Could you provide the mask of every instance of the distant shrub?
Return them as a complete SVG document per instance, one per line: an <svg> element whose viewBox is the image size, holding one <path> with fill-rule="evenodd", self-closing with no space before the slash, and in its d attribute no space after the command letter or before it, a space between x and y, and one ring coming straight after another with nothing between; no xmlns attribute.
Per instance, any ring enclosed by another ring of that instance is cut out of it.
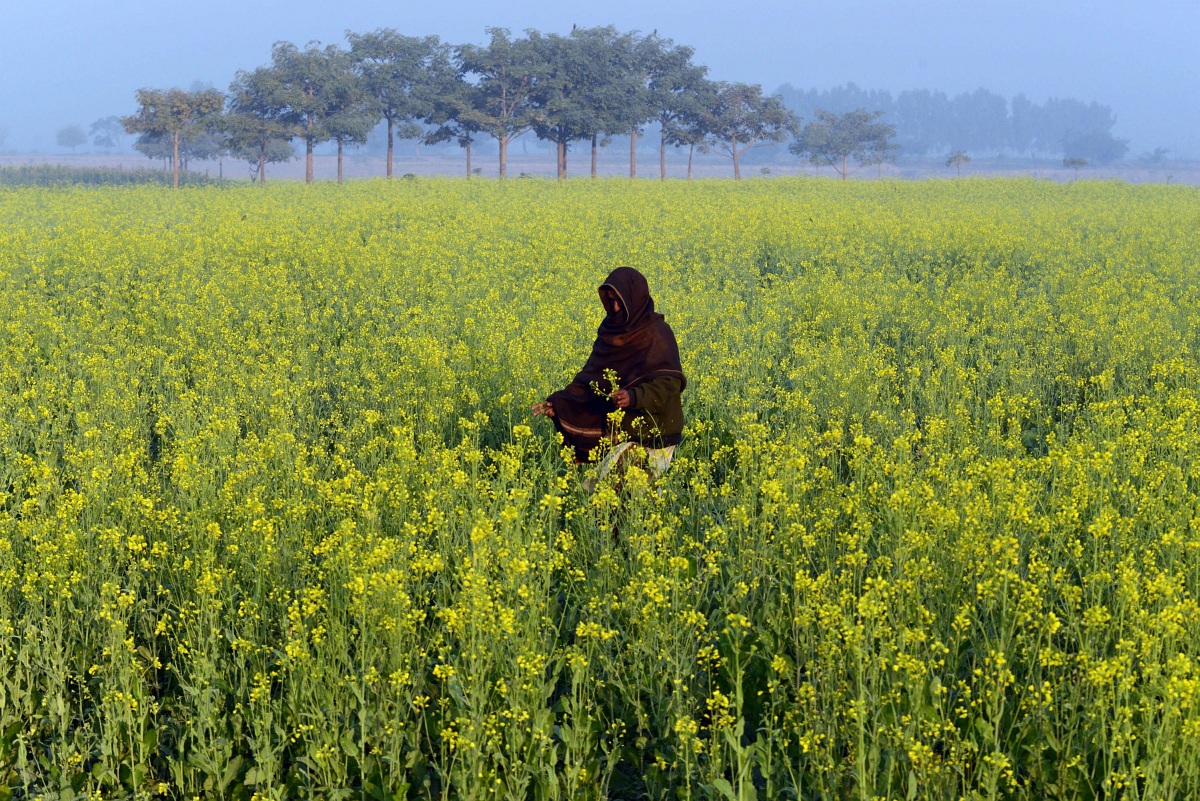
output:
<svg viewBox="0 0 1200 801"><path fill-rule="evenodd" d="M0 167L0 186L55 186L84 185L107 186L120 185L171 184L171 175L157 170L141 168L129 170L103 167L73 167L49 164ZM221 183L216 179L190 172L181 172L180 184L203 185Z"/></svg>

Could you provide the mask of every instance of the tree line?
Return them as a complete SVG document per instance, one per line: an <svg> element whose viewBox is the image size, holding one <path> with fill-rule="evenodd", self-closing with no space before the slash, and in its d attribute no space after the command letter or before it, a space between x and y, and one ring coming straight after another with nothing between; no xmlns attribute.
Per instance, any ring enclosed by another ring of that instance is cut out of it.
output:
<svg viewBox="0 0 1200 801"><path fill-rule="evenodd" d="M304 143L307 182L313 179L313 147L326 142L336 143L338 178L341 182L344 147L364 144L370 131L382 123L386 128L386 175L392 177L394 140L418 138L428 143L454 141L464 149L469 178L473 144L494 139L499 151L499 176L506 177L508 145L528 131L555 146L558 177L567 176L569 153L582 142L590 148L590 172L596 176L598 148L615 137L630 137L630 177L637 177L637 140L649 123L659 127L659 175L665 179L667 148L687 148L689 179L695 152L718 152L731 159L735 178L741 178L741 158L750 147L793 139L792 152L836 166L843 177L851 154L868 164L888 159L894 128L861 108L852 115L820 115L804 127L780 97L767 95L760 85L710 80L706 66L696 63L693 49L654 33L643 35L607 27L575 28L566 36L529 30L515 38L506 28L489 28L487 44L447 45L434 36L407 36L387 27L363 34L346 32L347 46L276 42L268 65L237 73L227 93L214 89L140 89L136 94L139 111L120 120L128 133L140 135L134 148L172 164L176 178L186 160L228 154L250 161L263 183L267 164L293 158L293 140Z"/></svg>
<svg viewBox="0 0 1200 801"><path fill-rule="evenodd" d="M892 95L889 91L864 90L853 83L827 90L802 90L785 84L778 93L792 112L806 117L815 114L818 109L841 114L861 107L879 111L882 119L896 128L896 145L903 153L916 155L962 151L1035 156L1061 156L1104 164L1122 159L1128 151L1128 141L1116 138L1111 131L1117 120L1112 108L1095 102L1087 103L1071 98L1051 98L1039 105L1020 93L1010 99L982 88L953 96L937 91L911 90Z"/></svg>

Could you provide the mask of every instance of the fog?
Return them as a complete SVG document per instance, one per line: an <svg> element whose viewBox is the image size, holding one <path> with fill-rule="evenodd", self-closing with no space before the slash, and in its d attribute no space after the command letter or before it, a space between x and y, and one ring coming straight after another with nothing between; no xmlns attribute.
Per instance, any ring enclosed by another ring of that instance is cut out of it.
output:
<svg viewBox="0 0 1200 801"><path fill-rule="evenodd" d="M984 88L1009 98L1021 92L1035 102L1061 96L1110 106L1118 118L1112 134L1130 140L1129 158L1160 147L1169 149L1169 158L1200 158L1200 5L1192 0L1034 2L1029 0L886 2L821 0L735 4L724 1L613 0L607 3L553 4L532 0L416 4L366 0L347 2L216 0L175 5L155 0L0 0L0 129L7 131L1 151L59 153L55 132L71 124L86 129L95 119L134 112L133 92L140 87L190 86L199 80L225 90L237 71L267 64L273 41L344 43L344 32L390 27L411 35L436 34L449 43L483 42L487 25L567 33L571 27L613 24L623 30L655 31L696 49L696 61L709 67L711 78L759 83L772 92L781 85L825 89L851 82L867 90L931 89L953 94Z"/></svg>

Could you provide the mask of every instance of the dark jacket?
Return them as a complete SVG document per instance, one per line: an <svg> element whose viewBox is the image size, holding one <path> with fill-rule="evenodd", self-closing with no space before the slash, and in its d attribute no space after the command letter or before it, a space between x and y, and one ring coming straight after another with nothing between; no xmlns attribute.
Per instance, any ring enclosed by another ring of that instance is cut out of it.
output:
<svg viewBox="0 0 1200 801"><path fill-rule="evenodd" d="M612 272L600 288L612 290L620 301L621 311L611 310L600 326L589 359L570 384L547 399L553 406L555 426L575 449L577 460L586 461L591 450L604 440L611 440L615 434L607 416L617 408L609 397L614 387L607 374L615 374L617 387L630 390L634 400L625 413L621 428L628 437L649 447L660 447L679 444L683 428L681 395L686 383L674 334L662 315L656 312L645 277L633 268L621 267Z"/></svg>

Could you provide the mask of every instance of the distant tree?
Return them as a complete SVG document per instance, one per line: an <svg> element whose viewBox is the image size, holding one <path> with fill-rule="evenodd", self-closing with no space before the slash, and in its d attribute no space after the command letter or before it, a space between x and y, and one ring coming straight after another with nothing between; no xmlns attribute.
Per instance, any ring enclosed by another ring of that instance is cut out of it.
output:
<svg viewBox="0 0 1200 801"><path fill-rule="evenodd" d="M170 142L173 173L173 187L179 188L180 146L191 138L204 132L209 118L220 113L224 105L224 96L219 90L211 89L195 92L189 92L176 88L164 90L141 89L135 94L140 108L136 114L121 119L127 133L140 134L152 141L166 140Z"/></svg>
<svg viewBox="0 0 1200 801"><path fill-rule="evenodd" d="M1114 138L1108 131L1093 130L1085 133L1069 133L1062 139L1062 151L1067 158L1078 158L1105 165L1121 160L1128 152L1128 140Z"/></svg>
<svg viewBox="0 0 1200 801"><path fill-rule="evenodd" d="M59 146L69 148L74 152L78 146L87 142L87 136L81 127L74 125L69 125L58 130L56 136L56 140Z"/></svg>
<svg viewBox="0 0 1200 801"><path fill-rule="evenodd" d="M678 123L697 118L710 97L710 83L705 79L708 68L692 63L693 49L686 46L677 46L670 40L662 40L652 52L647 89L647 104L649 112L660 123L660 180L666 180L666 152L668 144L672 144L671 129Z"/></svg>
<svg viewBox="0 0 1200 801"><path fill-rule="evenodd" d="M608 26L599 28L574 28L568 36L543 35L531 30L528 40L542 65L531 93L533 129L538 138L554 143L557 152L558 178L567 177L567 152L573 142L590 139L592 146L592 175L595 176L598 139L602 133L624 128L627 123L626 94L632 59L632 37Z"/></svg>
<svg viewBox="0 0 1200 801"><path fill-rule="evenodd" d="M543 35L536 31L529 31L529 41L536 58L543 67L531 90L531 126L538 138L553 143L556 150L556 174L559 179L565 178L567 171L567 155L570 143L590 134L591 122L587 105L587 94L592 63L580 39L553 34Z"/></svg>
<svg viewBox="0 0 1200 801"><path fill-rule="evenodd" d="M1009 145L1019 153L1027 153L1032 151L1032 147L1036 139L1038 107L1022 94L1018 94L1011 100L1010 129Z"/></svg>
<svg viewBox="0 0 1200 801"><path fill-rule="evenodd" d="M430 77L433 100L431 114L424 119L434 128L424 134L422 142L431 145L453 140L465 151L466 163L466 176L469 180L477 172L472 166L472 147L483 130L483 125L474 112L477 104L475 96L476 88L465 81L464 76L449 60L438 59Z"/></svg>
<svg viewBox="0 0 1200 801"><path fill-rule="evenodd" d="M632 69L636 52L636 37L632 34L619 32L612 26L598 28L574 28L570 36L579 64L578 77L582 82L582 90L578 96L582 138L590 139L591 153L590 175L595 179L598 169L598 150L601 139L623 131L632 123L627 102L630 94L638 91Z"/></svg>
<svg viewBox="0 0 1200 801"><path fill-rule="evenodd" d="M151 133L146 132L139 135L133 144L132 149L137 152L141 153L153 161L161 161L164 173L170 170L174 156L174 147L172 138L168 135Z"/></svg>
<svg viewBox="0 0 1200 801"><path fill-rule="evenodd" d="M890 140L895 134L895 126L880 121L881 111L868 112L864 108L839 114L823 110L816 111L816 119L806 125L788 149L797 156L806 157L816 166L831 165L844 181L849 171L848 161L852 157L861 164L882 163L891 147Z"/></svg>
<svg viewBox="0 0 1200 801"><path fill-rule="evenodd" d="M740 180L740 157L750 148L767 143L784 141L788 135L797 133L798 121L777 97L764 96L760 85L739 83L718 84L715 103L704 119L713 147L733 160L735 180Z"/></svg>
<svg viewBox="0 0 1200 801"><path fill-rule="evenodd" d="M948 157L945 163L947 167L956 167L958 177L961 177L961 167L966 164L971 162L971 158L964 150L956 150Z"/></svg>
<svg viewBox="0 0 1200 801"><path fill-rule="evenodd" d="M1073 169L1075 179L1078 180L1078 170L1083 167L1086 167L1089 163L1087 159L1075 157L1068 157L1063 159L1063 166Z"/></svg>
<svg viewBox="0 0 1200 801"><path fill-rule="evenodd" d="M666 42L654 31L648 35L634 40L628 70L622 82L623 94L620 116L624 123L624 129L630 131L630 179L637 178L637 141L643 125L657 116L650 106L650 82L657 66L661 61Z"/></svg>
<svg viewBox="0 0 1200 801"><path fill-rule="evenodd" d="M499 147L499 176L506 178L508 145L533 126L533 89L544 68L529 39L512 39L508 29L492 27L487 29L490 39L487 46L463 45L456 49L455 58L460 70L476 80L476 89L471 96L475 103L471 116L484 132L496 139Z"/></svg>
<svg viewBox="0 0 1200 801"><path fill-rule="evenodd" d="M93 121L90 126L90 133L93 145L102 149L107 153L115 149L120 153L123 149L123 143L125 132L119 116L110 116Z"/></svg>
<svg viewBox="0 0 1200 801"><path fill-rule="evenodd" d="M882 164L887 163L894 163L899 146L894 143L888 138L881 137L870 142L864 152L857 157L862 165L877 166L877 181L882 179Z"/></svg>
<svg viewBox="0 0 1200 801"><path fill-rule="evenodd" d="M349 53L339 50L331 56L331 75L328 90L329 96L323 124L327 137L335 142L337 147L337 180L340 185L343 181L344 145L361 145L366 143L369 134L379 120L378 107L371 95L367 92Z"/></svg>
<svg viewBox="0 0 1200 801"><path fill-rule="evenodd" d="M1153 151L1143 153L1138 159L1145 165L1161 165L1167 161L1167 154L1171 151L1160 146L1155 148ZM0 145L2 145L2 140L0 140Z"/></svg>
<svg viewBox="0 0 1200 801"><path fill-rule="evenodd" d="M709 125L711 118L711 109L716 107L720 84L705 79L695 84L695 99L666 126L666 136L668 144L675 147L689 147L686 178L691 181L693 174L693 163L695 151L706 153L710 150Z"/></svg>
<svg viewBox="0 0 1200 801"><path fill-rule="evenodd" d="M276 74L278 82L277 98L288 116L299 121L294 134L305 141L306 184L313 182L313 152L315 145L330 139L330 132L326 126L327 118L335 114L344 73L345 52L334 44L322 48L318 42L311 42L302 50L292 43L280 41L273 46L271 68Z"/></svg>
<svg viewBox="0 0 1200 801"><path fill-rule="evenodd" d="M254 167L260 184L266 184L265 164L287 161L295 155L290 141L300 120L287 105L279 75L269 67L260 67L250 72L239 71L230 87L230 109L222 120L231 154L248 162Z"/></svg>
<svg viewBox="0 0 1200 801"><path fill-rule="evenodd" d="M421 129L415 125L417 120L429 118L435 114L435 103L438 99L434 87L444 73L443 64L448 64L448 53L435 36L417 37L405 36L390 28L382 28L366 34L346 33L351 53L376 120L383 119L387 125L386 176L392 178L395 138L415 138L421 135Z"/></svg>

